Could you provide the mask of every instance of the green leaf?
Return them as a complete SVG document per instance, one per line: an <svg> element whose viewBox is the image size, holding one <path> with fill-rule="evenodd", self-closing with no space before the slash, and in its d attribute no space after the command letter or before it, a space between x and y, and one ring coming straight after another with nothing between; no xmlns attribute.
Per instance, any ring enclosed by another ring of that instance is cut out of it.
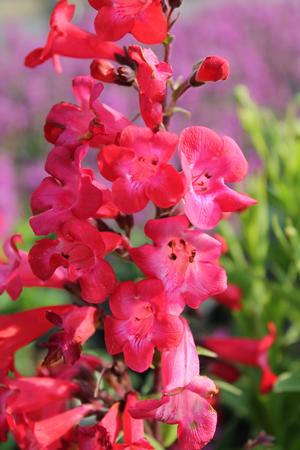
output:
<svg viewBox="0 0 300 450"><path fill-rule="evenodd" d="M160 427L163 440L163 443L164 447L168 447L170 446L176 441L177 437L177 425L171 425L163 423L162 423Z"/></svg>
<svg viewBox="0 0 300 450"><path fill-rule="evenodd" d="M160 443L152 437L149 435L145 433L145 436L146 438L153 447L156 450L164 450L164 449Z"/></svg>
<svg viewBox="0 0 300 450"><path fill-rule="evenodd" d="M294 392L300 392L300 372L292 373L288 373L288 372L280 375L276 383L275 382L274 391L275 393Z"/></svg>
<svg viewBox="0 0 300 450"><path fill-rule="evenodd" d="M221 391L224 391L229 393L237 397L242 397L243 395L243 394L242 390L237 387L222 380L215 380L215 382L218 387Z"/></svg>
<svg viewBox="0 0 300 450"><path fill-rule="evenodd" d="M201 346L196 346L198 355L203 356L209 357L212 358L216 358L219 356L216 353Z"/></svg>

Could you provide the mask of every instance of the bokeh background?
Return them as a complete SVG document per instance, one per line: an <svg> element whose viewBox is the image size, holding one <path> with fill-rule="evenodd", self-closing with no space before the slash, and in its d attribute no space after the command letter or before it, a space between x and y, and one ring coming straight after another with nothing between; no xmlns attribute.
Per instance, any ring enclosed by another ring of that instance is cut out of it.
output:
<svg viewBox="0 0 300 450"><path fill-rule="evenodd" d="M220 416L218 433L211 448L218 450L236 450L245 448L246 442L263 431L274 437L274 444L255 448L272 448L276 450L300 450L300 430L298 421L300 410L300 200L300 125L299 112L300 96L300 0L184 0L181 16L173 30L175 37L171 61L174 66L175 78L188 75L193 65L206 55L217 54L230 60L231 74L228 81L190 90L179 104L191 114L177 113L170 128L178 132L190 124L209 126L236 139L246 154L250 164L250 174L243 188L259 201L258 206L221 224L218 231L227 239L229 250L223 259L231 282L239 285L243 292L243 308L233 312L211 300L205 303L198 312L188 312L198 344L206 336L217 332L259 338L266 334L268 321L276 322L278 337L270 352L271 367L280 377L272 393L262 396L258 390L259 370L241 367L242 375L234 385L223 382L218 404ZM43 121L53 103L63 100L72 101L71 77L88 73L89 61L63 60L63 73L57 75L49 62L33 70L23 68L23 59L27 52L43 43L48 29L48 18L55 2L50 0L0 0L0 38L1 60L0 85L0 242L4 241L12 232L21 232L24 238L24 249L29 248L34 239L28 224L30 195L43 177L43 164L49 148L43 137ZM68 301L68 294L32 289L24 292L18 302L13 303L4 294L0 299L0 313ZM127 88L107 86L102 99L132 119L137 104ZM18 353L18 367L25 374L30 374L39 351L32 345ZM85 0L77 0L76 22L88 29L92 29L93 13ZM127 266L117 268L121 278L134 277L134 269ZM137 378L136 382L147 392L147 378ZM99 353L96 342L88 343L89 350ZM203 356L203 370L209 367L210 358ZM3 450L13 449L13 442L0 445ZM136 230L137 243L141 233ZM173 445L170 439L164 446Z"/></svg>

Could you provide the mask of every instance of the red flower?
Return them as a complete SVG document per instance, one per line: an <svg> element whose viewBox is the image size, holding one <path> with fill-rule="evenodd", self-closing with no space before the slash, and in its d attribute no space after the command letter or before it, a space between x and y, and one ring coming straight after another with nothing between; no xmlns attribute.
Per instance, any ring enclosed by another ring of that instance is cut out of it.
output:
<svg viewBox="0 0 300 450"><path fill-rule="evenodd" d="M194 226L204 229L209 229L215 227L222 217L222 212L231 212L241 210L256 203L256 201L245 195L239 193L226 186L224 182L234 183L243 180L247 173L248 167L247 162L237 144L229 137L221 137L211 130L204 127L191 127L184 130L180 138L179 146L181 154L181 161L187 184L186 193L184 198L185 204L185 213Z"/></svg>
<svg viewBox="0 0 300 450"><path fill-rule="evenodd" d="M85 31L71 23L75 10L75 5L68 4L68 0L59 0L52 13L50 20L50 31L45 46L34 50L27 55L25 59L25 66L33 68L52 57L56 70L61 71L59 56L73 57L78 58L101 58L114 59L116 54L122 54L123 50L112 42L104 42L96 35Z"/></svg>
<svg viewBox="0 0 300 450"><path fill-rule="evenodd" d="M62 328L62 330L52 336L45 345L48 349L48 353L44 361L44 365L50 365L57 362L62 358L66 364L74 364L80 357L82 346L96 331L96 323L99 317L97 310L93 307L75 307L70 311L68 311L62 315L52 312L47 313L48 320L53 323L53 324Z"/></svg>
<svg viewBox="0 0 300 450"><path fill-rule="evenodd" d="M139 41L148 44L154 44L161 43L164 39L167 33L167 22L162 10L161 0L89 0L89 4L99 11L95 21L95 28L98 35L102 40L115 41L121 39L125 34L130 33Z"/></svg>
<svg viewBox="0 0 300 450"><path fill-rule="evenodd" d="M163 117L163 104L166 94L166 82L172 75L172 69L170 65L164 62L159 62L158 58L151 49L143 49L138 46L130 46L128 50L130 56L137 64L137 73L136 77L140 96L140 107L142 116L147 126L151 128L156 128L161 124Z"/></svg>
<svg viewBox="0 0 300 450"><path fill-rule="evenodd" d="M98 303L105 301L106 297L112 292L116 285L117 281L113 270L109 263L103 259L105 255L121 245L122 241L120 235L109 232L100 232L89 223L73 219L65 223L58 231L58 239L54 240L50 239L43 239L36 242L29 253L29 260L33 271L37 276L43 280L48 279L59 265L67 268L69 277L69 281L74 282L79 281L80 285L82 298L89 302Z"/></svg>
<svg viewBox="0 0 300 450"><path fill-rule="evenodd" d="M79 106L68 102L64 102L54 105L47 116L44 130L46 139L53 144L60 145L76 146L88 141L90 146L97 147L103 144L109 144L114 143L122 129L131 124L125 117L115 110L100 102L98 99L103 90L103 84L94 82L96 81L91 76L78 76L73 81L73 93L79 104Z"/></svg>
<svg viewBox="0 0 300 450"><path fill-rule="evenodd" d="M229 75L229 64L227 60L218 56L214 55L215 56L208 56L201 62L193 76L193 80L197 83L203 83L211 81L215 82L218 81L227 79Z"/></svg>
<svg viewBox="0 0 300 450"><path fill-rule="evenodd" d="M131 281L121 283L113 294L110 300L110 307L113 315L106 318L104 325L106 346L109 353L114 355L123 351L126 364L132 369L138 372L142 372L148 369L151 364L155 346L159 351L179 345L182 335L182 323L178 317L165 313L166 302L163 287L159 280L144 280L135 284Z"/></svg>
<svg viewBox="0 0 300 450"><path fill-rule="evenodd" d="M242 304L243 292L241 288L237 285L235 284L228 284L228 286L226 290L219 294L213 296L216 301L226 306L232 310L241 310L242 308Z"/></svg>
<svg viewBox="0 0 300 450"><path fill-rule="evenodd" d="M129 126L122 131L119 142L119 146L108 146L103 148L99 155L99 168L102 175L113 183L112 187L113 199L118 208L125 213L133 213L144 209L150 200L160 207L166 208L175 204L182 198L184 188L181 176L176 169L167 163L175 150L177 142L177 137L174 133L162 132L154 133L148 128Z"/></svg>
<svg viewBox="0 0 300 450"><path fill-rule="evenodd" d="M147 244L131 250L131 257L141 270L148 276L159 278L164 285L169 301L169 312L180 312L185 303L194 308L198 307L202 301L221 292L226 289L226 274L217 261L221 253L221 246L219 242L210 236L197 230L189 230L189 220L184 216L178 216L148 221L145 227L145 234L154 241L155 246Z"/></svg>
<svg viewBox="0 0 300 450"><path fill-rule="evenodd" d="M46 171L52 176L45 178L40 185L32 195L31 202L32 211L34 215L29 221L36 235L45 235L55 231L66 221L75 217L85 220L96 215L97 211L102 204L103 200L101 191L93 181L93 172L89 169L83 169L80 165L89 148L85 145L77 148L75 151L68 147L56 147L49 153L45 167Z"/></svg>
<svg viewBox="0 0 300 450"><path fill-rule="evenodd" d="M260 385L260 389L262 393L266 393L271 390L277 378L277 377L271 370L268 363L268 358L267 354L268 350L272 345L276 338L276 327L274 323L270 322L268 325L269 334L260 339L254 339L238 337L228 338L209 338L204 340L204 345L211 350L217 353L219 357L228 361L239 363L254 367L260 367L262 374Z"/></svg>
<svg viewBox="0 0 300 450"><path fill-rule="evenodd" d="M30 343L54 326L47 320L45 312L52 311L58 313L63 313L75 307L68 305L60 305L58 306L49 306L7 315L0 316L0 354L5 356L0 359L0 370L13 370L13 357L15 352L19 349Z"/></svg>
<svg viewBox="0 0 300 450"><path fill-rule="evenodd" d="M51 277L45 282L42 281L34 275L28 262L28 254L18 249L16 244L23 241L21 235L13 235L10 239L6 241L3 248L5 256L7 257L7 261L0 261L0 295L2 295L5 290L13 300L16 300L22 292L23 287L41 287L62 288L67 280L65 271L61 270L55 271Z"/></svg>

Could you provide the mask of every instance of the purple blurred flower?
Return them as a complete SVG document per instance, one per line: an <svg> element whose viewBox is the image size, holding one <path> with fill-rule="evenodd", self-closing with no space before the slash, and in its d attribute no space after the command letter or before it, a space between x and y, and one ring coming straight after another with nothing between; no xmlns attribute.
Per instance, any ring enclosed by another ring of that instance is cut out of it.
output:
<svg viewBox="0 0 300 450"><path fill-rule="evenodd" d="M13 162L8 154L1 154L0 157L0 226L0 240L3 241L11 232L14 224L19 215L17 194L16 183L16 175Z"/></svg>

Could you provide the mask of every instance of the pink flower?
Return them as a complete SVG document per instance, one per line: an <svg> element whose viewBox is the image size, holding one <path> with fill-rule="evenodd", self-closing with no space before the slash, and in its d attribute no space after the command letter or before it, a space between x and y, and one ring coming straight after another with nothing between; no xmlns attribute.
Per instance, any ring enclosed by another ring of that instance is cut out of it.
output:
<svg viewBox="0 0 300 450"><path fill-rule="evenodd" d="M194 75L193 80L197 83L203 83L212 81L214 82L227 79L229 75L229 70L230 70L228 61L225 59L215 55L205 57L203 61L201 61Z"/></svg>
<svg viewBox="0 0 300 450"><path fill-rule="evenodd" d="M75 10L75 5L68 4L68 0L59 0L52 13L50 20L50 31L45 46L34 50L27 55L25 59L25 66L33 68L51 58L57 71L61 71L59 56L79 58L101 58L114 59L116 54L122 54L123 50L112 42L105 42L96 35L85 31L71 23Z"/></svg>
<svg viewBox="0 0 300 450"><path fill-rule="evenodd" d="M62 330L54 334L45 345L48 349L48 353L44 361L44 365L50 365L59 361L62 357L66 364L74 364L80 357L82 346L96 331L96 323L100 316L94 307L75 307L71 310L61 315L54 312L47 312L47 319L55 325L62 328Z"/></svg>
<svg viewBox="0 0 300 450"><path fill-rule="evenodd" d="M31 206L34 216L29 220L33 231L38 235L48 234L57 230L59 226L68 220L76 217L84 220L94 216L102 204L102 192L93 181L93 170L81 168L81 163L88 150L88 146L84 145L74 150L68 147L54 147L48 156L45 169L51 176L44 179L36 190L32 195L31 202Z"/></svg>
<svg viewBox="0 0 300 450"><path fill-rule="evenodd" d="M267 352L274 342L276 338L276 327L274 323L270 322L268 326L269 333L261 339L253 339L240 337L224 338L211 337L204 340L204 345L211 350L217 353L219 357L226 360L226 361L239 363L254 367L260 367L262 374L260 385L260 390L262 393L266 393L270 391L277 379L277 375L272 372L268 363L268 357Z"/></svg>
<svg viewBox="0 0 300 450"><path fill-rule="evenodd" d="M155 346L159 351L179 345L182 335L182 323L178 317L165 313L166 301L162 284L159 280L144 280L135 284L131 281L121 283L111 297L110 302L110 307L113 315L106 318L104 325L106 346L109 353L114 354L123 352L126 364L132 369L138 372L142 372L148 369L151 364Z"/></svg>
<svg viewBox="0 0 300 450"><path fill-rule="evenodd" d="M167 162L174 153L177 143L177 137L174 133L164 132L153 133L149 128L130 126L122 131L119 142L119 146L108 146L103 148L99 155L99 170L104 177L113 182L112 189L114 202L121 211L128 214L140 211L145 208L150 199L159 207L166 208L176 204L182 197L184 188L182 179L179 173Z"/></svg>
<svg viewBox="0 0 300 450"><path fill-rule="evenodd" d="M163 104L166 94L166 82L172 75L172 69L170 65L164 62L159 62L158 58L151 49L144 49L138 46L130 46L128 50L129 51L129 55L137 64L137 73L136 77L140 96L140 107L142 116L147 126L151 128L156 128L161 124L163 117Z"/></svg>
<svg viewBox="0 0 300 450"><path fill-rule="evenodd" d="M13 235L10 239L6 241L3 247L4 253L8 261L0 261L0 296L5 290L13 300L16 300L22 292L23 287L41 287L62 288L67 280L65 270L56 270L49 279L45 283L33 274L28 261L28 255L26 252L22 251L17 248L17 243L22 241L21 235Z"/></svg>
<svg viewBox="0 0 300 450"><path fill-rule="evenodd" d="M184 130L180 138L179 147L181 154L181 160L182 166L186 179L187 187L184 199L185 203L185 213L194 226L204 229L209 229L215 227L222 217L222 212L231 212L244 209L256 203L256 201L245 195L239 193L226 186L224 182L234 183L243 180L246 175L248 168L247 162L237 144L229 137L220 137L213 131L204 127L191 127Z"/></svg>
<svg viewBox="0 0 300 450"><path fill-rule="evenodd" d="M103 84L94 82L96 81L91 76L78 76L73 81L73 93L80 106L66 102L62 102L53 106L46 119L44 130L46 139L53 144L60 145L77 146L88 141L90 146L97 147L103 144L109 144L114 143L119 134L130 122L121 114L107 105L100 102L98 99L103 90Z"/></svg>
<svg viewBox="0 0 300 450"><path fill-rule="evenodd" d="M130 33L139 41L148 44L154 44L161 43L164 39L167 33L167 22L162 10L161 0L89 0L89 4L99 11L95 21L95 28L99 37L104 40L115 41L121 39L125 34Z"/></svg>
<svg viewBox="0 0 300 450"><path fill-rule="evenodd" d="M162 364L163 386L163 397L159 400L146 400L137 402L135 406L130 409L130 413L134 418L153 419L157 420L170 424L178 424L178 442L181 450L198 450L204 447L212 438L215 432L217 419L216 413L210 404L209 399L217 393L216 385L209 378L198 375L199 371L199 361L193 338L186 321L181 318L184 328L183 337L178 347L167 351L163 353Z"/></svg>
<svg viewBox="0 0 300 450"><path fill-rule="evenodd" d="M47 280L59 266L66 267L68 271L69 281L74 282L79 281L82 298L89 302L98 303L105 301L106 297L112 292L115 287L117 282L116 277L112 268L108 262L104 260L105 255L121 245L122 240L119 234L108 232L100 232L88 222L74 219L64 223L58 232L58 239L54 240L50 239L43 239L36 242L29 253L29 260L33 271L41 280Z"/></svg>
<svg viewBox="0 0 300 450"><path fill-rule="evenodd" d="M149 220L145 227L145 234L154 241L154 245L147 244L137 248L131 249L130 253L133 260L147 276L159 278L165 286L166 293L170 303L169 308L171 312L180 312L185 304L196 309L206 298L218 294L226 289L226 273L217 261L221 253L221 244L214 238L197 230L189 229L189 221L184 215L155 220Z"/></svg>

